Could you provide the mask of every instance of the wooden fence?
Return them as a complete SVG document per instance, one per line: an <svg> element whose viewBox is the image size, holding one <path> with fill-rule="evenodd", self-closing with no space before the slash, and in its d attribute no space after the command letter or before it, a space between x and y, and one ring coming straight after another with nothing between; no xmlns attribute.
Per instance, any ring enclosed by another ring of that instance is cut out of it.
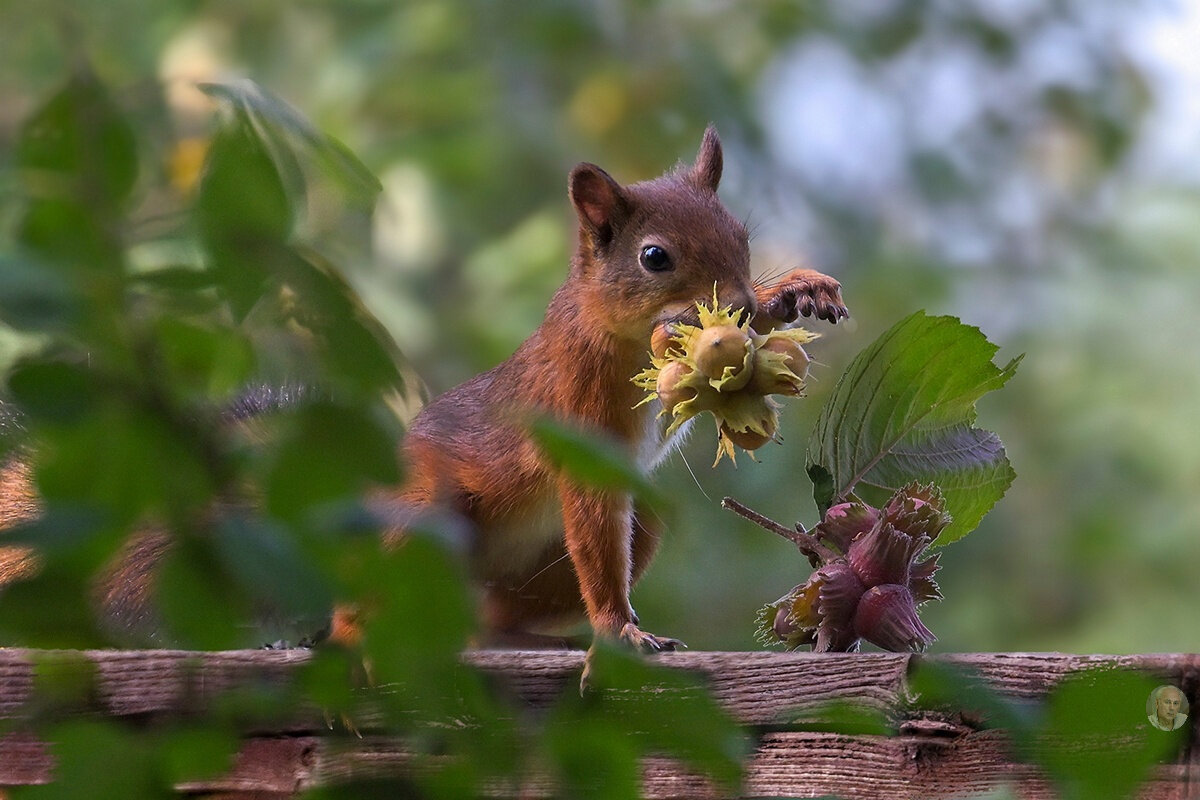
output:
<svg viewBox="0 0 1200 800"><path fill-rule="evenodd" d="M1000 695L1037 703L1066 676L1086 669L1128 668L1180 687L1188 698L1197 697L1200 655L1087 656L1027 653L941 655L697 652L660 655L658 664L702 674L718 702L757 735L742 791L746 797L963 798L1004 786L1019 798L1053 798L1056 791L1043 772L1015 757L1006 731L981 724L968 713L918 711L908 679L915 659L970 668ZM74 655L91 663L97 682L81 714L147 719L193 714L236 687L285 683L309 656L304 650L204 652L175 651L88 651ZM292 721L247 735L231 771L215 779L179 784L181 794L235 800L286 798L307 787L348 780L401 774L413 764L401 741L383 736L330 736L319 713L299 710ZM466 656L533 710L549 706L563 691L576 691L583 657L581 652L478 651ZM54 754L48 746L17 726L0 739L0 787L45 783L54 780ZM35 663L46 651L0 650L0 720L18 723L28 712ZM1200 755L1191 736L1176 762L1157 766L1139 796L1148 800L1181 800L1200 797ZM787 720L820 718L822 711L838 701L880 712L890 721L891 735L861 735L803 730ZM698 798L715 796L710 785L667 758L649 758L643 764L643 792L647 798ZM554 787L536 779L520 788L520 797L551 796ZM1130 735L1150 735L1135 728Z"/></svg>

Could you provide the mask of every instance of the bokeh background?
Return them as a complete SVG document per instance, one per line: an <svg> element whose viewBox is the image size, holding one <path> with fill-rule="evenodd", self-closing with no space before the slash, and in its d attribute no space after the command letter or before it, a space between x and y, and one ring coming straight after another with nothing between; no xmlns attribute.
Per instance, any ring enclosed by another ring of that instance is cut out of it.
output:
<svg viewBox="0 0 1200 800"><path fill-rule="evenodd" d="M694 153L705 124L716 122L725 145L724 201L753 227L756 268L765 274L805 263L839 277L854 318L847 326L817 324L820 367L809 398L788 404L782 426L785 444L710 470L716 438L704 428L656 477L671 498L666 545L633 599L646 626L702 649L754 647L753 612L807 577L805 562L791 546L717 508L728 494L781 521L817 521L803 462L808 429L842 368L880 332L916 309L959 316L1000 345L999 362L1027 354L1014 380L980 405L981 424L1002 436L1018 474L1014 487L974 534L946 549L941 582L947 599L924 612L941 650L1200 651L1200 357L1195 322L1200 285L1200 3L1145 0L1023 0L782 2L778 0L453 2L243 2L182 0L24 3L0 2L0 154L7 166L20 122L65 77L72 60L86 56L149 141L162 143L153 169L184 192L193 181L214 111L194 81L249 77L276 93L350 147L380 178L384 189L373 215L341 213L338 197L312 193L304 236L331 253L435 393L504 359L533 328L564 273L574 237L565 176L577 160L598 162L623 182L647 178ZM166 202L147 190L138 217L152 229ZM0 334L0 360L8 364L29 342ZM12 220L13 206L0 201L0 231Z"/></svg>

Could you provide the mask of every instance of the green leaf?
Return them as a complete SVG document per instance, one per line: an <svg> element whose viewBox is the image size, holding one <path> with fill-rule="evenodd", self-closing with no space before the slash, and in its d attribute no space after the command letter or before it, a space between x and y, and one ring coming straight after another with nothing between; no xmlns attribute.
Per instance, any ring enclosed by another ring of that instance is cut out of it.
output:
<svg viewBox="0 0 1200 800"><path fill-rule="evenodd" d="M254 356L248 340L238 332L222 326L211 325L205 326L175 317L166 316L159 320L157 326L157 340L161 358L169 373L164 377L176 388L203 398L226 395L245 385L249 379L254 365Z"/></svg>
<svg viewBox="0 0 1200 800"><path fill-rule="evenodd" d="M13 328L32 331L57 331L69 325L77 312L79 302L72 285L62 274L31 258L0 254L0 320Z"/></svg>
<svg viewBox="0 0 1200 800"><path fill-rule="evenodd" d="M354 582L356 593L378 605L368 617L365 632L366 650L375 665L377 676L382 680L408 683L411 697L396 699L417 706L440 703L447 673L458 669L459 655L473 624L472 605L462 565L447 546L443 537L430 534L419 528L409 528L403 546L380 554L377 544L367 543L366 551L376 553L369 564L362 564Z"/></svg>
<svg viewBox="0 0 1200 800"><path fill-rule="evenodd" d="M1086 671L1068 676L1050 696L1040 744L1033 753L1058 784L1063 797L1069 800L1122 800L1131 796L1147 777L1152 766L1170 759L1187 743L1186 731L1160 732L1151 728L1146 720L1145 701L1157 683L1131 671L1107 669Z"/></svg>
<svg viewBox="0 0 1200 800"><path fill-rule="evenodd" d="M273 315L275 324L316 345L310 349L324 367L326 379L361 395L374 395L387 390L404 391L410 381L401 372L406 363L389 333L364 305L355 290L346 281L337 268L315 252L290 250L273 261L274 277L289 290L278 294L256 308L256 315Z"/></svg>
<svg viewBox="0 0 1200 800"><path fill-rule="evenodd" d="M232 766L241 741L235 733L213 720L205 719L198 725L173 729L167 732L155 731L155 745L166 778L172 784L216 778L228 772Z"/></svg>
<svg viewBox="0 0 1200 800"><path fill-rule="evenodd" d="M135 135L132 127L91 72L84 69L76 72L64 87L33 115L22 128L17 144L16 160L30 193L36 196L56 196L74 199L91 210L111 212L128 198L137 177L138 166Z"/></svg>
<svg viewBox="0 0 1200 800"><path fill-rule="evenodd" d="M332 608L333 593L326 575L307 557L288 530L260 518L244 516L231 516L220 521L215 529L217 550L225 572L236 581L244 594L275 614L283 614L287 622L316 620L314 630L320 627Z"/></svg>
<svg viewBox="0 0 1200 800"><path fill-rule="evenodd" d="M89 277L106 271L111 275L117 275L117 267L121 265L121 249L113 234L113 227L107 224L104 216L89 209L74 199L48 197L31 202L20 225L18 236L20 242L30 251L42 255L48 264L65 267L70 270L89 273Z"/></svg>
<svg viewBox="0 0 1200 800"><path fill-rule="evenodd" d="M656 493L625 447L611 437L595 431L586 431L546 418L534 420L529 427L533 440L554 465L580 484L598 489L631 491L651 501L655 499Z"/></svg>
<svg viewBox="0 0 1200 800"><path fill-rule="evenodd" d="M50 650L34 652L34 684L30 699L33 705L25 710L36 709L37 714L46 716L53 715L62 716L85 713L98 695L97 666L85 657L82 652Z"/></svg>
<svg viewBox="0 0 1200 800"><path fill-rule="evenodd" d="M822 511L853 494L880 506L895 490L912 481L932 482L941 489L954 522L939 536L937 544L950 543L970 532L1004 494L1015 475L997 435L974 427L976 401L985 393L1000 388L1015 373L1020 357L999 368L991 361L998 349L977 330L952 317L930 317L918 311L887 331L855 358L838 382L821 413L810 440L807 470L814 483L816 501Z"/></svg>
<svg viewBox="0 0 1200 800"><path fill-rule="evenodd" d="M371 203L382 187L370 170L342 143L316 129L306 117L290 105L251 80L244 79L222 83L201 83L198 88L211 96L225 100L255 126L261 136L270 143L274 154L292 154L292 149L285 140L285 135L301 143L318 161L350 194L352 199Z"/></svg>
<svg viewBox="0 0 1200 800"><path fill-rule="evenodd" d="M237 633L239 623L244 624L249 617L247 599L230 580L213 548L191 538L183 538L174 542L158 571L156 584L157 598L165 626L170 633L168 641L187 647L212 650L229 648L242 644Z"/></svg>
<svg viewBox="0 0 1200 800"><path fill-rule="evenodd" d="M582 696L571 690L565 693L547 721L543 741L561 775L579 792L586 786L586 751L572 741L577 735L594 744L606 779L623 790L614 796L639 796L628 793L630 786L640 785L639 758L651 755L667 755L680 760L727 788L735 788L741 779L749 742L737 724L711 697L698 678L679 670L656 666L630 653L599 643L593 650L589 690Z"/></svg>
<svg viewBox="0 0 1200 800"><path fill-rule="evenodd" d="M53 562L41 565L34 577L6 585L3 592L3 616L0 620L0 633L6 646L21 646L43 648L82 648L110 645L97 632L94 614L94 583L92 571L86 567L96 568L96 564L81 564L74 560L66 564Z"/></svg>
<svg viewBox="0 0 1200 800"><path fill-rule="evenodd" d="M55 754L56 767L53 782L42 786L24 788L17 796L68 800L72 798L86 797L98 800L117 800L121 798L166 798L175 795L157 772L150 737L114 722L78 719L58 724L41 733Z"/></svg>
<svg viewBox="0 0 1200 800"><path fill-rule="evenodd" d="M318 401L295 412L294 425L276 451L276 459L267 480L268 505L273 514L283 519L294 520L323 505L358 498L372 485L396 485L400 478L397 444L365 411L350 406Z"/></svg>
<svg viewBox="0 0 1200 800"><path fill-rule="evenodd" d="M80 366L63 362L31 360L18 366L9 377L9 387L22 411L34 420L71 424L95 412L102 393L95 375Z"/></svg>
<svg viewBox="0 0 1200 800"><path fill-rule="evenodd" d="M571 723L570 730L555 731L548 739L548 750L561 778L566 797L601 800L636 800L641 797L641 773L637 750L632 741L616 730L607 722L585 716Z"/></svg>
<svg viewBox="0 0 1200 800"><path fill-rule="evenodd" d="M137 178L138 165L135 135L131 126L90 71L80 67L64 87L26 121L18 137L15 160L28 203L18 229L18 240L30 251L45 256L48 263L94 274L106 272L116 277L121 261L119 218Z"/></svg>
<svg viewBox="0 0 1200 800"><path fill-rule="evenodd" d="M116 524L127 524L146 516L170 520L201 513L215 492L214 478L191 432L136 406L126 407L107 397L85 416L70 420L71 424L43 429L36 463L39 488L47 502L88 506L109 513Z"/></svg>
<svg viewBox="0 0 1200 800"><path fill-rule="evenodd" d="M982 721L987 728L1003 730L1019 753L1034 745L1035 735L1042 718L1041 709L1032 702L1015 699L1001 694L973 669L955 664L918 659L908 677L908 695L913 698L915 707L951 714L967 714Z"/></svg>
<svg viewBox="0 0 1200 800"><path fill-rule="evenodd" d="M285 239L290 232L293 221L293 209L278 169L265 143L245 116L238 114L216 134L210 147L195 210L197 220L207 240L220 246L233 246L246 241Z"/></svg>

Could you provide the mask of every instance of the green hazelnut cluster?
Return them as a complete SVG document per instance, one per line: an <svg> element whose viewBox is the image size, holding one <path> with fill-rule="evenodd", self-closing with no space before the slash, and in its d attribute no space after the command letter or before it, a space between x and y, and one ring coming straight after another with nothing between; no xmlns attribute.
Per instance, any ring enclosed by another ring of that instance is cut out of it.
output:
<svg viewBox="0 0 1200 800"><path fill-rule="evenodd" d="M757 334L739 309L719 306L715 291L711 306L698 301L699 326L671 322L657 327L651 339L651 366L634 377L635 384L649 391L645 403L657 397L664 413L672 416L668 435L689 419L707 411L713 415L718 425L718 450L714 466L726 455L735 462L734 445L751 452L777 436L779 406L771 395L802 396L811 359L802 346L818 337L816 333L800 328Z"/></svg>

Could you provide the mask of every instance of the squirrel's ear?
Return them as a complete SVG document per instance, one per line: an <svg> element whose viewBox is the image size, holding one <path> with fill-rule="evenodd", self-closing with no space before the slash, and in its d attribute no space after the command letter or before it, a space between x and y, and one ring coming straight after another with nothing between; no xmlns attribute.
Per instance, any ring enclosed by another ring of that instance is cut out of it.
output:
<svg viewBox="0 0 1200 800"><path fill-rule="evenodd" d="M716 192L721 177L723 166L723 156L721 143L715 127L710 123L705 131L698 155L692 169L692 177L697 184Z"/></svg>
<svg viewBox="0 0 1200 800"><path fill-rule="evenodd" d="M628 214L628 201L620 185L604 170L594 164L581 163L572 170L569 181L569 194L582 226L594 236L597 244L606 245L611 241L617 228Z"/></svg>

